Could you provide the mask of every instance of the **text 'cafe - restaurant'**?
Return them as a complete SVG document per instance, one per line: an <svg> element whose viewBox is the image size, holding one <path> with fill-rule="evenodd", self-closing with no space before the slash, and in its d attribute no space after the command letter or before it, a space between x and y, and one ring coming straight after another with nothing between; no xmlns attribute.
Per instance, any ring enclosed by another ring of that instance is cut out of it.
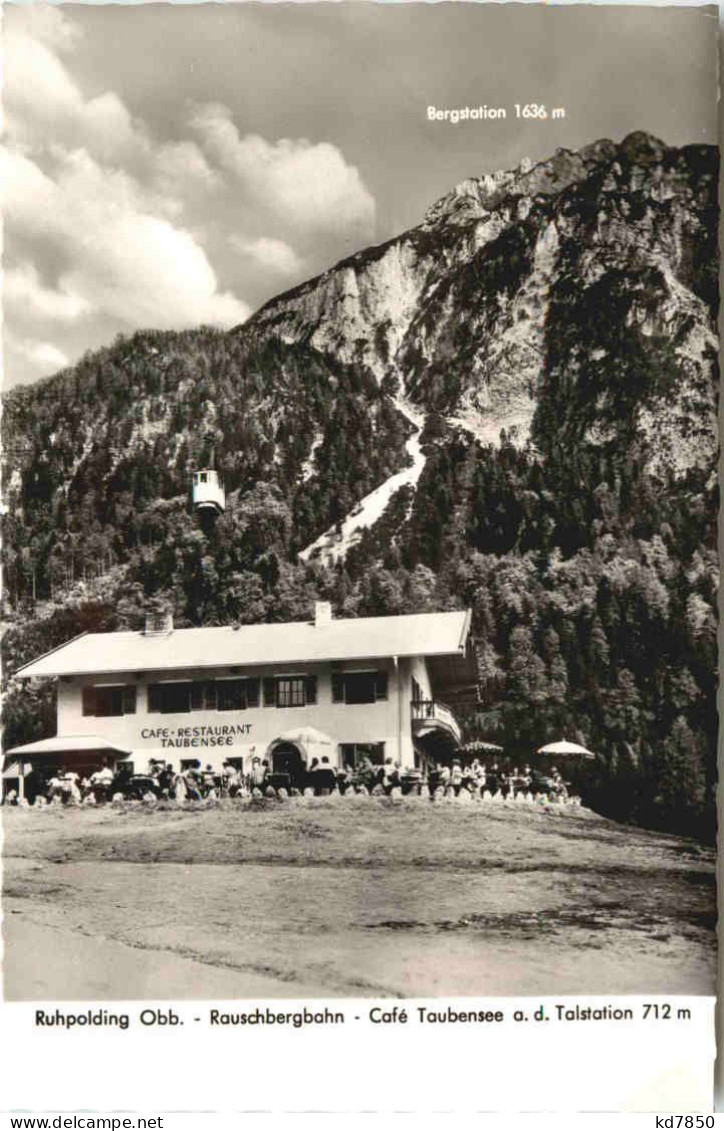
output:
<svg viewBox="0 0 724 1131"><path fill-rule="evenodd" d="M34 768L41 771L64 766L85 776L104 764L132 763L135 772L144 772L152 758L183 769L198 762L217 771L227 762L248 773L253 756L267 759L270 769L288 772L308 766L312 758L325 756L333 767L354 766L363 755L381 765L389 756L403 768L450 760L460 743L460 728L451 705L476 698L476 667L470 633L470 611L460 611L355 619L333 619L330 604L319 602L312 622L174 629L170 616L148 621L145 630L82 635L19 669L18 678L57 679L57 736L9 750L3 777L19 782Z"/></svg>

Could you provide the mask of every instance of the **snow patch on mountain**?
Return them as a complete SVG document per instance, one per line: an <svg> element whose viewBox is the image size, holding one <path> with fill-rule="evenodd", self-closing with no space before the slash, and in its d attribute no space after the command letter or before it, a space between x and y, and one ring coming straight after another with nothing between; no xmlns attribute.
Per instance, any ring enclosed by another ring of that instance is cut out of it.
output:
<svg viewBox="0 0 724 1131"><path fill-rule="evenodd" d="M317 431L314 436L307 458L302 466L301 473L301 478L302 482L308 481L314 473L314 460L316 451L320 446L323 440L323 432Z"/></svg>
<svg viewBox="0 0 724 1131"><path fill-rule="evenodd" d="M303 561L318 560L327 566L344 559L349 551L360 539L364 530L372 526L381 518L395 493L406 485L415 488L425 465L426 459L420 444L420 436L424 423L424 415L402 395L395 398L396 407L413 425L415 431L405 444L406 451L411 460L411 465L390 477L361 500L339 526L332 527L321 535L309 546L299 553L299 558Z"/></svg>

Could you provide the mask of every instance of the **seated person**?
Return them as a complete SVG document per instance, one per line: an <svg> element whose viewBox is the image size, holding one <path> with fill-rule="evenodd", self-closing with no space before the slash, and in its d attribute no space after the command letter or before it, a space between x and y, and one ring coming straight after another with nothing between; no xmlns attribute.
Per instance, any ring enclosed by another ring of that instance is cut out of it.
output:
<svg viewBox="0 0 724 1131"><path fill-rule="evenodd" d="M241 786L241 775L238 769L230 763L225 761L222 768L222 778L224 786L230 796L235 796Z"/></svg>
<svg viewBox="0 0 724 1131"><path fill-rule="evenodd" d="M266 775L266 763L262 763L260 756L254 756L252 760L251 773L251 784L252 788L261 788L264 783Z"/></svg>
<svg viewBox="0 0 724 1131"><path fill-rule="evenodd" d="M181 776L183 779L188 797L193 800L201 800L201 791L199 785L197 769L191 767L186 767L182 772Z"/></svg>
<svg viewBox="0 0 724 1131"><path fill-rule="evenodd" d="M98 786L110 786L115 776L113 771L105 762L102 767L91 775L90 780L91 787Z"/></svg>
<svg viewBox="0 0 724 1131"><path fill-rule="evenodd" d="M315 765L316 759L314 759L309 771L314 773L314 778L313 783L314 789L317 794L322 791L331 791L335 789L336 785L336 776L327 756L322 756L321 762Z"/></svg>
<svg viewBox="0 0 724 1131"><path fill-rule="evenodd" d="M400 784L400 778L399 767L391 757L387 757L382 768L383 772L382 781L383 786L387 792L396 786Z"/></svg>
<svg viewBox="0 0 724 1131"><path fill-rule="evenodd" d="M70 771L63 767L59 776L61 791L64 802L76 801L80 800L79 777L77 773L71 770Z"/></svg>
<svg viewBox="0 0 724 1131"><path fill-rule="evenodd" d="M568 798L568 789L557 768L553 767L551 771L551 777L552 781L551 792L557 796L563 798Z"/></svg>
<svg viewBox="0 0 724 1131"><path fill-rule="evenodd" d="M159 787L165 796L170 796L176 776L171 763L167 763L158 775L158 779Z"/></svg>
<svg viewBox="0 0 724 1131"><path fill-rule="evenodd" d="M518 766L514 766L509 776L509 794L511 797L520 792L524 792L526 788L526 781Z"/></svg>
<svg viewBox="0 0 724 1131"><path fill-rule="evenodd" d="M25 777L24 786L25 797L30 805L34 804L37 798L44 796L47 792L47 784L40 770L33 767Z"/></svg>
<svg viewBox="0 0 724 1131"><path fill-rule="evenodd" d="M58 767L53 772L47 783L47 796L48 800L52 800L53 798L62 794L61 771Z"/></svg>
<svg viewBox="0 0 724 1131"><path fill-rule="evenodd" d="M550 789L551 779L542 768L536 767L531 772L531 776L530 787L531 791L534 795L544 793L548 793Z"/></svg>

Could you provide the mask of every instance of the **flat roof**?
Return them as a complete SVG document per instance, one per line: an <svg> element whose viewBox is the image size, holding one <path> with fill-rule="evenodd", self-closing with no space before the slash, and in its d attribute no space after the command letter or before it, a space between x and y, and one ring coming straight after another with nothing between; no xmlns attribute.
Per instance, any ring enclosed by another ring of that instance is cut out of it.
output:
<svg viewBox="0 0 724 1131"><path fill-rule="evenodd" d="M328 623L300 622L175 629L161 635L130 631L81 635L20 668L15 674L23 678L198 669L234 666L253 666L387 658L394 657L464 655L470 628L471 610L370 618L334 619Z"/></svg>

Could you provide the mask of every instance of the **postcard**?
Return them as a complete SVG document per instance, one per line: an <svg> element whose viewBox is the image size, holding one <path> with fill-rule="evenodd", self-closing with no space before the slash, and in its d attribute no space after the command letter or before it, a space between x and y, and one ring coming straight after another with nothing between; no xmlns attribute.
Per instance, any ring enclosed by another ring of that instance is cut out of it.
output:
<svg viewBox="0 0 724 1131"><path fill-rule="evenodd" d="M343 2L334 4L5 5L3 524L3 1032L18 1054L7 1111L185 1111L654 1109L710 1111L716 959L718 276L717 9L707 7ZM179 1096L178 1066L192 1060L214 1093ZM349 1074L385 1049L400 1072ZM68 1074L68 1055L101 1059L103 1073ZM458 1064L452 1098L447 1070L420 1076L422 1064ZM551 1071L565 1061L577 1079L551 1088ZM146 1080L148 1059L166 1067ZM308 1066L327 1063L324 1084Z"/></svg>

